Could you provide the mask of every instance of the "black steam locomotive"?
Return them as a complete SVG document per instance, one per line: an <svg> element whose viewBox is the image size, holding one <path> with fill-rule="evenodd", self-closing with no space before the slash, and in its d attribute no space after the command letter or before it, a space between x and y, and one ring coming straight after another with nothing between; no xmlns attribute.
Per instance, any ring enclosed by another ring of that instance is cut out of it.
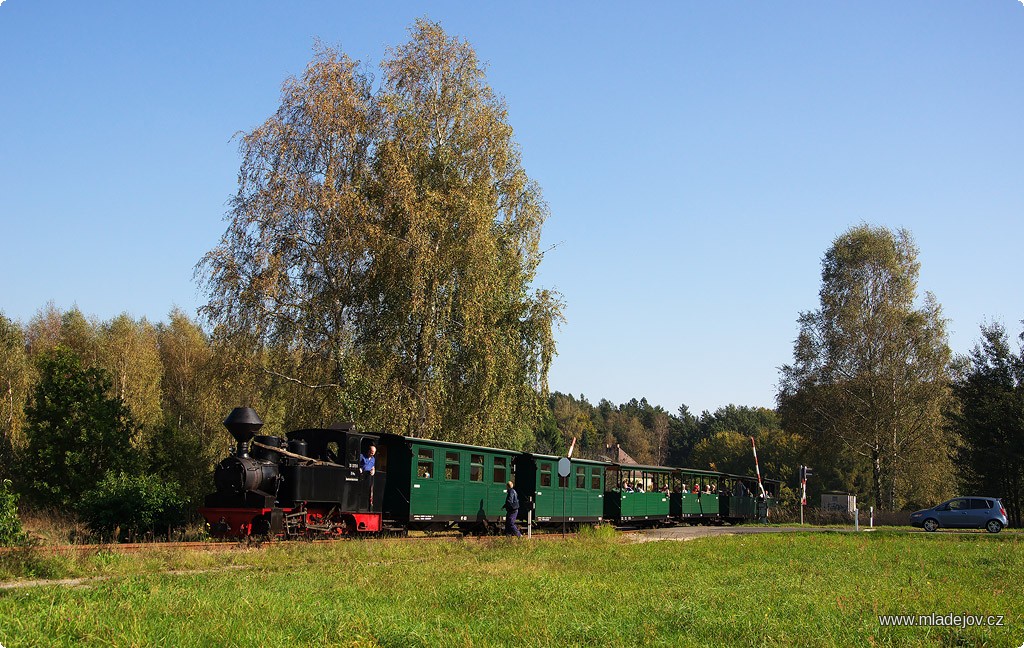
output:
<svg viewBox="0 0 1024 648"><path fill-rule="evenodd" d="M235 408L223 423L237 442L235 453L219 463L214 476L216 491L205 498L205 505L200 511L216 536L269 536L292 537L315 535L333 536L381 530L381 498L374 499L374 493L384 493L385 473L360 473L359 456L368 454L370 446L378 442L380 436L360 433L349 423L322 429L306 429L289 432L287 440L274 436L256 435L264 424L252 408Z"/></svg>

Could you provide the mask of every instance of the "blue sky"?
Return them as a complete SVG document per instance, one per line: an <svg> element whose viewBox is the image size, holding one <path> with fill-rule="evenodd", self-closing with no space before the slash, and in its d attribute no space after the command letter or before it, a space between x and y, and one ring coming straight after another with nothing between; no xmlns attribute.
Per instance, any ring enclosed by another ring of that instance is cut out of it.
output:
<svg viewBox="0 0 1024 648"><path fill-rule="evenodd" d="M540 183L551 210L539 283L561 291L568 305L550 381L552 389L620 402L640 396L673 412L683 403L696 412L730 404L773 406L779 366L790 361L799 311L817 308L821 258L836 236L860 222L911 230L920 248L920 289L934 292L949 319L951 348L961 354L976 344L980 323L1000 319L1016 334L1024 315L1019 255L1024 229L1024 7L1019 0L872 2L441 3L239 2L113 3L5 0L0 9L0 312L24 322L49 301L105 319L123 312L161 322L175 304L191 314L205 300L192 276L195 263L221 236L240 161L233 134L256 127L276 109L283 80L305 68L317 38L375 66L388 47L403 43L414 19L425 15L474 45L497 92L506 98L527 172Z"/></svg>

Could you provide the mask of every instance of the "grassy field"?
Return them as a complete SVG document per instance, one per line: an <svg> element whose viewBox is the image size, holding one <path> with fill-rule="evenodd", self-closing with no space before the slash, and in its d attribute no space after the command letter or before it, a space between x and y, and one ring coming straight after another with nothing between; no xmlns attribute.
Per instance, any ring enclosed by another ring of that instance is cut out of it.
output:
<svg viewBox="0 0 1024 648"><path fill-rule="evenodd" d="M6 647L59 645L174 646L266 646L327 645L447 646L494 645L837 646L890 645L1020 646L1024 639L1024 538L1016 536L874 533L769 534L634 544L610 533L596 532L577 539L538 541L484 540L411 542L355 541L327 545L274 545L255 550L196 554L154 550L143 555L41 556L24 553L0 557L0 577L93 577L78 586L49 586L0 590L0 643ZM935 614L1004 615L1004 627L881 628L878 614Z"/></svg>

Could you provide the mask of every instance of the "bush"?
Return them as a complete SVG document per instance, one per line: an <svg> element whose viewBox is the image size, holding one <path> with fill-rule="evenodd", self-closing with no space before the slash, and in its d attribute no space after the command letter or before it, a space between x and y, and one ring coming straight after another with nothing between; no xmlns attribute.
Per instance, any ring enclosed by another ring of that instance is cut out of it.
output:
<svg viewBox="0 0 1024 648"><path fill-rule="evenodd" d="M17 507L18 495L11 491L12 482L4 479L0 485L0 546L10 546L24 544L27 538L23 530Z"/></svg>
<svg viewBox="0 0 1024 648"><path fill-rule="evenodd" d="M181 495L179 484L153 475L130 475L123 472L116 473L108 472L97 486L83 495L80 509L83 517L92 530L101 534L112 535L116 532L118 540L132 539L151 531L156 535L161 535L184 521L184 512L187 502Z"/></svg>
<svg viewBox="0 0 1024 648"><path fill-rule="evenodd" d="M58 347L39 358L39 378L25 411L26 418L25 431L27 446L23 454L28 460L24 466L26 493L30 501L45 507L68 508L78 500L78 494L95 488L100 472L87 467L107 468L116 466L123 469L137 465L138 461L131 442L138 428L122 398L110 395L113 390L110 375L103 369L86 366L78 355L65 347Z"/></svg>

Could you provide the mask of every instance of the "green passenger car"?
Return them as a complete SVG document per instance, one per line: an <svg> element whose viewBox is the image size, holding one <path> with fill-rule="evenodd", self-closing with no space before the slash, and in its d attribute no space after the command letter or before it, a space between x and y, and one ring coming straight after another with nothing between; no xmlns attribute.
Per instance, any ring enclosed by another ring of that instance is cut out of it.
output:
<svg viewBox="0 0 1024 648"><path fill-rule="evenodd" d="M777 480L766 479L762 481L765 491L765 498L761 497L760 488L756 477L724 474L721 480L721 518L731 523L758 521L766 521L770 514L771 508L775 506L779 496L781 482Z"/></svg>
<svg viewBox="0 0 1024 648"><path fill-rule="evenodd" d="M522 504L519 517L520 523L526 523L532 506L532 521L539 527L553 527L564 524L575 526L597 523L604 519L605 471L608 464L596 461L580 459L570 459L569 474L566 478L558 475L559 457L547 455L521 454L516 460L516 488Z"/></svg>
<svg viewBox="0 0 1024 648"><path fill-rule="evenodd" d="M628 523L632 524L655 525L668 521L670 514L670 500L671 478L673 469L664 467L615 464L608 467L606 474L607 489L605 495L605 518L616 524Z"/></svg>
<svg viewBox="0 0 1024 648"><path fill-rule="evenodd" d="M516 452L452 443L390 435L381 438L388 446L390 487L384 501L384 521L401 527L407 521L407 529L435 531L456 527L466 532L493 532L500 529L507 489L506 483L514 478Z"/></svg>
<svg viewBox="0 0 1024 648"><path fill-rule="evenodd" d="M672 484L671 509L673 518L693 523L719 519L721 510L721 473L692 469L678 469L673 473Z"/></svg>
<svg viewBox="0 0 1024 648"><path fill-rule="evenodd" d="M722 481L722 518L732 523L755 520L757 516L757 509L759 490L756 477L750 477L734 475L724 475Z"/></svg>

